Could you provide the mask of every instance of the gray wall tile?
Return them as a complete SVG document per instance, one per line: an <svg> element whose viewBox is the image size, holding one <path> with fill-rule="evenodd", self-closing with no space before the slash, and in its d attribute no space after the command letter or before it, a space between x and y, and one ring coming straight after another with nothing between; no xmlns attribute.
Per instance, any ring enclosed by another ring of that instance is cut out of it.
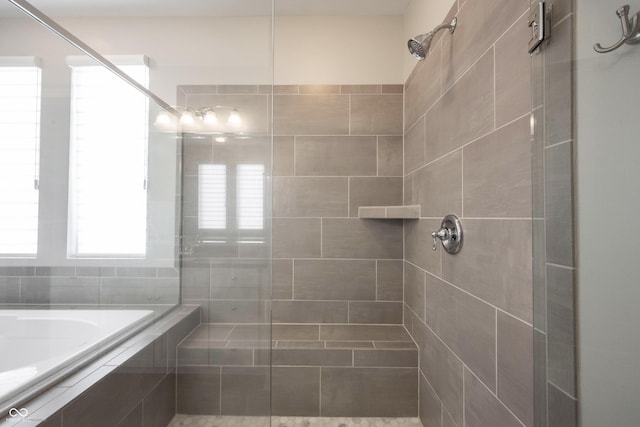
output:
<svg viewBox="0 0 640 427"><path fill-rule="evenodd" d="M426 378L432 386L442 402L459 426L463 425L463 364L423 322L417 321L414 327L414 338L420 349L420 368Z"/></svg>
<svg viewBox="0 0 640 427"><path fill-rule="evenodd" d="M465 425L471 427L487 427L491 426L510 427L522 427L522 425L509 411L469 370L465 368L464 376L465 392Z"/></svg>
<svg viewBox="0 0 640 427"><path fill-rule="evenodd" d="M548 411L549 423L548 427L574 427L578 425L577 417L578 409L577 411L578 405L576 401L562 392L549 382L548 387L549 396L548 401L549 406Z"/></svg>
<svg viewBox="0 0 640 427"><path fill-rule="evenodd" d="M321 373L321 416L377 417L416 417L418 412L417 401L417 370L413 368L389 368L384 370L373 368L322 368ZM364 390L362 384L368 384Z"/></svg>
<svg viewBox="0 0 640 427"><path fill-rule="evenodd" d="M273 217L347 217L348 201L348 178L312 177L273 177ZM385 180L394 178L381 178Z"/></svg>
<svg viewBox="0 0 640 427"><path fill-rule="evenodd" d="M402 197L403 185L402 178L378 177L351 177L349 180L349 217L358 217L358 208L361 206L389 206L402 205ZM326 217L331 215L322 215Z"/></svg>
<svg viewBox="0 0 640 427"><path fill-rule="evenodd" d="M276 325L271 325L272 331L272 340L319 340L319 325Z"/></svg>
<svg viewBox="0 0 640 427"><path fill-rule="evenodd" d="M426 323L461 359L470 368L494 391L496 387L496 312L494 308L446 283L432 275L427 274L426 281Z"/></svg>
<svg viewBox="0 0 640 427"><path fill-rule="evenodd" d="M405 122L407 127L411 127L441 96L442 76L442 67L441 63L442 51L440 44L434 43L428 57L424 61L418 62L407 82L405 88Z"/></svg>
<svg viewBox="0 0 640 427"><path fill-rule="evenodd" d="M273 148L273 176L294 176L294 137L280 136L282 137L274 137Z"/></svg>
<svg viewBox="0 0 640 427"><path fill-rule="evenodd" d="M396 95L351 95L350 124L350 132L354 135L400 135L403 131L403 114L402 110L403 102L403 94Z"/></svg>
<svg viewBox="0 0 640 427"><path fill-rule="evenodd" d="M108 296L103 294L101 300L100 283L100 279L96 278L72 278L50 277L23 277L21 280L20 302L29 304L99 304L101 301L105 303L113 303ZM134 291L137 295L142 294L145 303L148 303L147 297L153 297L153 290L141 288ZM134 303L139 302L139 299L128 301L125 297L124 303ZM116 279L119 281L128 279Z"/></svg>
<svg viewBox="0 0 640 427"><path fill-rule="evenodd" d="M432 240L431 233L440 229L441 219L433 220L427 220L423 219L416 221L406 221L404 226L405 256L406 260L436 275L440 275L441 271L441 259L444 252L441 245L437 245L435 251L432 250L432 245L430 244Z"/></svg>
<svg viewBox="0 0 640 427"><path fill-rule="evenodd" d="M425 164L426 160L426 153L425 149L426 145L426 119L423 117L412 127L406 132L404 139L404 172L405 174L413 171Z"/></svg>
<svg viewBox="0 0 640 427"><path fill-rule="evenodd" d="M402 326L398 325L320 325L320 340L348 340L371 341L407 341L411 339Z"/></svg>
<svg viewBox="0 0 640 427"><path fill-rule="evenodd" d="M378 136L378 176L402 176L403 172L403 137L399 136Z"/></svg>
<svg viewBox="0 0 640 427"><path fill-rule="evenodd" d="M332 85L324 84L326 85L314 84L308 84L304 85L299 85L299 94L336 94L340 93L340 85Z"/></svg>
<svg viewBox="0 0 640 427"><path fill-rule="evenodd" d="M320 411L319 403L320 399L320 368L300 367L274 367L272 370L272 397L271 403L272 415L297 416L320 416Z"/></svg>
<svg viewBox="0 0 640 427"><path fill-rule="evenodd" d="M297 176L377 176L377 138L373 136L301 136L296 138L295 147L295 171Z"/></svg>
<svg viewBox="0 0 640 427"><path fill-rule="evenodd" d="M274 323L348 323L348 303L340 301L336 302L328 301L290 301L274 300L272 303L272 319Z"/></svg>
<svg viewBox="0 0 640 427"><path fill-rule="evenodd" d="M295 272L294 285L294 299L309 300L375 300L375 260L352 260L348 261L338 260L295 260L294 265Z"/></svg>
<svg viewBox="0 0 640 427"><path fill-rule="evenodd" d="M531 220L476 220L466 219L464 223L465 240L461 252L454 256L449 255L443 256L443 279L528 322L532 322L532 289ZM487 251L488 247L496 250Z"/></svg>
<svg viewBox="0 0 640 427"><path fill-rule="evenodd" d="M272 259L272 299L291 299L293 296L293 259Z"/></svg>
<svg viewBox="0 0 640 427"><path fill-rule="evenodd" d="M394 349L392 350L354 350L353 357L354 366L367 367L418 367L418 350L402 350Z"/></svg>
<svg viewBox="0 0 640 427"><path fill-rule="evenodd" d="M464 148L464 215L471 217L518 217L531 217L531 156L530 123L529 117L525 117L471 144Z"/></svg>
<svg viewBox="0 0 640 427"><path fill-rule="evenodd" d="M274 258L292 258L296 257L311 258L320 258L321 219L293 218L274 218L272 222L272 248Z"/></svg>
<svg viewBox="0 0 640 427"><path fill-rule="evenodd" d="M20 279L17 277L0 277L0 303L10 304L13 303L18 303L20 299Z"/></svg>
<svg viewBox="0 0 640 427"><path fill-rule="evenodd" d="M376 263L376 283L377 287L376 296L378 301L402 301L403 297L403 260L378 260Z"/></svg>
<svg viewBox="0 0 640 427"><path fill-rule="evenodd" d="M269 415L270 401L269 397L270 391L270 376L268 367L222 367L221 380L221 415L244 415L265 416Z"/></svg>
<svg viewBox="0 0 640 427"><path fill-rule="evenodd" d="M404 290L404 301L422 321L425 321L426 282L426 273L421 269L405 261L404 268L404 275L405 279Z"/></svg>
<svg viewBox="0 0 640 427"><path fill-rule="evenodd" d="M533 413L533 328L526 324L502 312L498 312L497 333L497 397L527 426L534 426Z"/></svg>
<svg viewBox="0 0 640 427"><path fill-rule="evenodd" d="M403 306L401 302L371 302L349 301L349 323L370 324L402 324Z"/></svg>
<svg viewBox="0 0 640 427"><path fill-rule="evenodd" d="M420 375L420 391L419 396L420 400L419 404L420 412L419 414L423 427L442 427L441 423L442 419L442 406L435 392L426 380L423 375Z"/></svg>
<svg viewBox="0 0 640 427"><path fill-rule="evenodd" d="M326 258L384 259L400 259L403 255L402 220L371 220L349 219L322 219L322 256Z"/></svg>
<svg viewBox="0 0 640 427"><path fill-rule="evenodd" d="M443 217L451 213L455 213L461 216L462 208L462 151L458 150L437 161L422 168L415 172L414 177L414 191L417 199L417 203L421 205L421 215L425 217Z"/></svg>
<svg viewBox="0 0 640 427"><path fill-rule="evenodd" d="M353 360L352 351L344 349L311 349L293 348L283 349L277 348L271 350L272 354L272 362L274 366L352 366Z"/></svg>
<svg viewBox="0 0 640 427"><path fill-rule="evenodd" d="M486 84L493 81L494 70L493 63L493 49L491 49L460 79L426 115L427 140L426 151L426 162L432 161L460 147L466 143L485 134L494 128L494 95L493 84Z"/></svg>
<svg viewBox="0 0 640 427"><path fill-rule="evenodd" d="M573 137L572 121L573 107L573 98L572 94L573 84L572 72L573 60L573 19L567 19L554 28L554 42L545 53L545 60L544 99L545 103L544 114L546 144L549 145L568 140Z"/></svg>
<svg viewBox="0 0 640 427"><path fill-rule="evenodd" d="M275 135L345 135L349 133L349 96L339 95L320 95L304 96L274 95L273 108L274 131Z"/></svg>

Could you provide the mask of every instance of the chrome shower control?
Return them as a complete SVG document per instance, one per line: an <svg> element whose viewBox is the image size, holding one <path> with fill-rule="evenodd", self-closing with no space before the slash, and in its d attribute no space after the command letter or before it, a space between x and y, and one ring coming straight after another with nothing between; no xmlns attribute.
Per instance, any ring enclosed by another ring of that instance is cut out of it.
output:
<svg viewBox="0 0 640 427"><path fill-rule="evenodd" d="M441 223L440 230L432 232L433 244L432 249L435 251L437 247L437 239L441 240L444 250L450 254L455 254L460 251L462 244L463 232L461 222L459 218L456 215L450 214L443 219Z"/></svg>

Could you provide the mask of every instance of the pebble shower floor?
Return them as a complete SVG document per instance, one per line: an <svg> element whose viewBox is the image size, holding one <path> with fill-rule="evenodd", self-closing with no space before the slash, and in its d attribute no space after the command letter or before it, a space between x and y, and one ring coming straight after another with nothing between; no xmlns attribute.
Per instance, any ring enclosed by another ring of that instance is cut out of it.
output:
<svg viewBox="0 0 640 427"><path fill-rule="evenodd" d="M271 417L271 425L266 417L235 416L209 416L177 415L167 427L287 427L385 427L389 426L396 427L422 427L421 421L417 418L360 418L338 417Z"/></svg>

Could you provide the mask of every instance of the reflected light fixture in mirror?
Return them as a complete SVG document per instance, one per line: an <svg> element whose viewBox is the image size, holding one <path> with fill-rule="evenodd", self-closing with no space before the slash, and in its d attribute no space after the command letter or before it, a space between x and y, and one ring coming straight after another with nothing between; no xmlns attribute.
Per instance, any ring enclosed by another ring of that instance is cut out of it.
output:
<svg viewBox="0 0 640 427"><path fill-rule="evenodd" d="M154 122L154 126L162 131L174 132L179 130L183 132L212 133L216 134L237 133L241 131L242 119L240 113L236 107L216 106L214 107L206 107L198 109L194 109L179 107L174 107L179 113L178 118L164 110L158 113Z"/></svg>

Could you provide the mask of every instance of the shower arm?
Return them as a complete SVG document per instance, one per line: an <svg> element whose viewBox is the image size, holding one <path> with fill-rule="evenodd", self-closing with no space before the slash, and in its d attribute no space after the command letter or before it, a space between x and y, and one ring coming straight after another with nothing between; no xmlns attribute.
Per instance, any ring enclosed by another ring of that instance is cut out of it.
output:
<svg viewBox="0 0 640 427"><path fill-rule="evenodd" d="M450 33L454 32L457 25L457 17L455 17L449 22L451 23L443 24L439 25L432 30L431 33L435 34L441 30L445 29L449 29Z"/></svg>

